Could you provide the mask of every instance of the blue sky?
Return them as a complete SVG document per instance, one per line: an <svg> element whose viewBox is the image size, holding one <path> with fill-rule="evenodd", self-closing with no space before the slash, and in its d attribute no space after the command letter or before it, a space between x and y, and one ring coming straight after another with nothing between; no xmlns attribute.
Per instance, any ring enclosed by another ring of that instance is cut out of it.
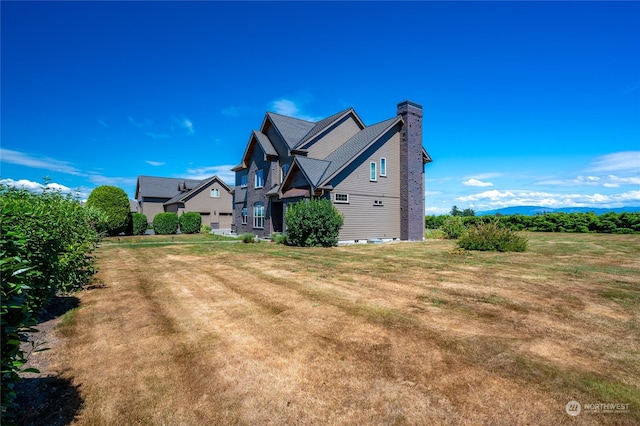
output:
<svg viewBox="0 0 640 426"><path fill-rule="evenodd" d="M233 184L230 168L239 162L252 130L260 128L266 110L314 121L352 106L367 125L395 116L397 103L407 99L424 105L423 144L434 161L426 167L426 213L447 213L453 205L479 211L515 205L618 207L640 205L640 2L250 2L1 2L1 180L33 188L48 175L52 186L86 197L94 187L105 184L121 187L133 198L137 175L202 178L216 174Z"/></svg>

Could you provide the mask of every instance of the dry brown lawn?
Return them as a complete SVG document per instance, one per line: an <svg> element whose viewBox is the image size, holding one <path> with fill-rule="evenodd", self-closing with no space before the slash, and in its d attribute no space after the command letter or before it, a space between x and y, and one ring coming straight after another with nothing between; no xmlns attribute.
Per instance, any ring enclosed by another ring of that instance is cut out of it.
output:
<svg viewBox="0 0 640 426"><path fill-rule="evenodd" d="M78 425L331 424L638 424L640 417L640 236L568 234L530 234L530 250L525 253L457 252L452 241L358 245L326 249L300 249L265 243L251 245L235 243L141 245L137 244L104 245L99 251L101 271L93 288L80 293L80 307L66 314L56 332L61 343L50 352L51 370L74 383L84 402L74 421ZM584 412L573 418L565 412L565 405L573 399L583 404L606 403L629 404L627 412L606 413Z"/></svg>

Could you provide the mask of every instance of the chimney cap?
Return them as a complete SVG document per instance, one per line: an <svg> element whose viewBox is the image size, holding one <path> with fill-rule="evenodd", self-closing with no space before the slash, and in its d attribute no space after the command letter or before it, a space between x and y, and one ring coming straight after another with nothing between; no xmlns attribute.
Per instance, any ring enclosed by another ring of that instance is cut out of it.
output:
<svg viewBox="0 0 640 426"><path fill-rule="evenodd" d="M416 103L408 100L406 100L397 104L398 109L399 109L406 106L411 106L420 109L422 109L422 105Z"/></svg>

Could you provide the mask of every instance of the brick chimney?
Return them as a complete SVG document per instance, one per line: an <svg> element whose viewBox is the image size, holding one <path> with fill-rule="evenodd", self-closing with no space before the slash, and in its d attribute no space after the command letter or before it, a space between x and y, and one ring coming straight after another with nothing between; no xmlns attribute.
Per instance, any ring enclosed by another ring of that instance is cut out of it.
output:
<svg viewBox="0 0 640 426"><path fill-rule="evenodd" d="M423 114L421 105L407 100L397 105L397 114L402 117L403 123L400 133L400 198L401 220L401 240L422 241L424 237L425 211L424 184L424 170L422 138L422 120Z"/></svg>

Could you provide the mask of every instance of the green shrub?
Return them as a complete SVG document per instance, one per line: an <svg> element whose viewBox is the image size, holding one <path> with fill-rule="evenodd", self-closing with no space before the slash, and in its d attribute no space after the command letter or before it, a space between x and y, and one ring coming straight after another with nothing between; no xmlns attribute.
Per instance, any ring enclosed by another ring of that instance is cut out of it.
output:
<svg viewBox="0 0 640 426"><path fill-rule="evenodd" d="M461 248L468 250L492 251L509 252L507 251L522 252L527 250L528 239L517 232L500 226L496 220L495 222L483 223L470 227L458 240L457 245Z"/></svg>
<svg viewBox="0 0 640 426"><path fill-rule="evenodd" d="M179 226L182 233L189 234L199 233L202 222L200 213L194 212L185 212L180 216L179 221Z"/></svg>
<svg viewBox="0 0 640 426"><path fill-rule="evenodd" d="M240 238L243 243L253 243L257 240L255 240L255 235L251 233L246 233L241 235L240 234Z"/></svg>
<svg viewBox="0 0 640 426"><path fill-rule="evenodd" d="M130 205L128 197L123 189L113 186L104 185L96 188L90 193L86 203L87 206L101 210L107 218L106 229L107 234L113 236L126 231L131 217L130 212Z"/></svg>
<svg viewBox="0 0 640 426"><path fill-rule="evenodd" d="M68 292L82 288L96 271L92 254L97 244L96 217L102 215L91 208L83 208L78 201L67 195L46 189L40 194L0 185L0 274L2 303L0 313L1 322L2 374L1 380L2 412L0 424L14 423L17 410L15 384L26 361L26 357L20 345L26 338L28 333L34 331L35 319L57 292Z"/></svg>
<svg viewBox="0 0 640 426"><path fill-rule="evenodd" d="M271 238L272 242L276 243L277 244L285 244L286 242L286 236L280 233L272 233Z"/></svg>
<svg viewBox="0 0 640 426"><path fill-rule="evenodd" d="M199 232L203 234L207 234L210 233L212 228L210 226L203 224L202 224Z"/></svg>
<svg viewBox="0 0 640 426"><path fill-rule="evenodd" d="M176 213L170 212L157 213L153 220L153 229L155 233L159 235L163 235L176 234L179 226L179 219Z"/></svg>
<svg viewBox="0 0 640 426"><path fill-rule="evenodd" d="M444 222L439 229L444 232L447 238L452 239L457 239L465 232L466 228L463 222L463 219L459 216L449 216Z"/></svg>
<svg viewBox="0 0 640 426"><path fill-rule="evenodd" d="M135 235L144 235L148 227L148 219L146 215L141 213L133 213L131 223L132 221L132 229L133 227L132 234Z"/></svg>
<svg viewBox="0 0 640 426"><path fill-rule="evenodd" d="M312 199L301 201L289 206L287 210L285 220L287 232L287 241L290 245L308 247L327 247L336 246L338 242L339 231L343 224L343 217L328 199Z"/></svg>

